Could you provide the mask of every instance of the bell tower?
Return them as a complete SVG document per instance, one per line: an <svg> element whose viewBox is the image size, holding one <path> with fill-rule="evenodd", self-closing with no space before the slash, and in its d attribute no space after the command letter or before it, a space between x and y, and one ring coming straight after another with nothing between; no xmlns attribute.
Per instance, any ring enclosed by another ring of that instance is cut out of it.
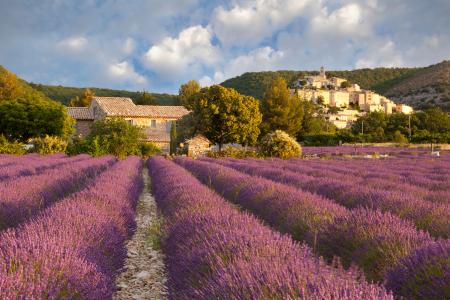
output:
<svg viewBox="0 0 450 300"><path fill-rule="evenodd" d="M325 79L326 77L325 70L323 66L321 66L320 71L320 76Z"/></svg>

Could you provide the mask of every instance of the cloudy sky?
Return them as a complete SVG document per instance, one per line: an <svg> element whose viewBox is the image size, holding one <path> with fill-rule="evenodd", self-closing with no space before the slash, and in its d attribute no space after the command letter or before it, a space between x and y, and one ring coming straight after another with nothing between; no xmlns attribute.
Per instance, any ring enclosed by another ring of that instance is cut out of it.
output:
<svg viewBox="0 0 450 300"><path fill-rule="evenodd" d="M217 83L248 71L275 70L313 70L323 65L328 69L348 69L383 66L424 66L450 58L450 0L267 0L98 0L0 0L0 63L27 80L40 83L74 86L88 86L175 93L180 85L190 79L197 79L204 85Z"/></svg>

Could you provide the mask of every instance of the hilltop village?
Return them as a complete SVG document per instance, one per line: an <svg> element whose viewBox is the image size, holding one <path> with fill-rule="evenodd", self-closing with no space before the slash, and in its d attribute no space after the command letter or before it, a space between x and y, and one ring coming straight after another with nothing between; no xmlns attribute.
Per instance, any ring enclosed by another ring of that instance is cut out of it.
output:
<svg viewBox="0 0 450 300"><path fill-rule="evenodd" d="M348 128L359 117L368 112L381 111L391 115L394 112L400 112L406 114L412 114L413 108L407 105L401 104L396 104L391 100L372 91L361 89L358 84L350 83L345 79L336 77L327 78L324 67L321 67L319 75L311 76L306 76L296 81L290 90L292 96L296 96L300 99L311 101L323 107L327 119L339 129Z"/></svg>

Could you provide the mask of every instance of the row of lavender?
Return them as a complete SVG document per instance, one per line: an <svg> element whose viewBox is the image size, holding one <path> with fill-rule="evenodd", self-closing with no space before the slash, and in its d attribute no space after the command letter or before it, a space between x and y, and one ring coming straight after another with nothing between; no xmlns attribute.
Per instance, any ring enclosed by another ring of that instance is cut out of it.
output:
<svg viewBox="0 0 450 300"><path fill-rule="evenodd" d="M316 147L310 146L302 147L302 153L305 155L316 155L320 156L325 155L350 155L373 154L378 154L401 155L422 154L426 154L430 152L430 148L415 148L393 147L364 146L361 146L359 143L354 145L348 145L336 147Z"/></svg>
<svg viewBox="0 0 450 300"><path fill-rule="evenodd" d="M402 190L388 190L385 184L383 188L369 187L364 181L360 182L357 177L346 180L345 173L327 173L320 169L334 164L334 160L324 161L319 165L309 167L314 174L308 174L308 162L277 161L247 160L216 160L221 164L249 174L259 176L304 190L321 195L348 208L353 209L357 207L366 207L392 213L403 219L412 221L420 229L426 230L434 236L447 238L450 234L450 205L447 197L448 191L428 193L434 197L432 201L427 201L420 197L420 193L408 192L406 188ZM354 160L350 160L347 164L352 164Z"/></svg>
<svg viewBox="0 0 450 300"><path fill-rule="evenodd" d="M346 268L356 263L364 272L368 279L383 282L398 295L413 298L441 299L449 296L448 285L450 275L448 271L448 257L450 253L450 240L435 241L428 233L416 230L413 224L388 213L361 208L349 210L323 197L262 178L251 176L211 162L177 158L176 162L185 167L205 183L210 185L225 197L254 213L279 231L289 234L297 240L305 241L316 251L331 261L335 256L339 256Z"/></svg>
<svg viewBox="0 0 450 300"><path fill-rule="evenodd" d="M47 170L63 166L63 165L71 162L75 162L90 158L91 157L85 154L72 157L68 157L60 156L62 157L44 156L35 156L25 155L20 158L20 160L16 158L12 161L4 164L0 164L0 182L16 177L21 176L27 176L36 174L41 173Z"/></svg>
<svg viewBox="0 0 450 300"><path fill-rule="evenodd" d="M126 254L125 241L132 233L135 227L134 212L138 196L142 188L142 180L140 176L141 162L139 158L131 157L114 165L96 177L90 185L45 210L36 217L22 224L16 228L3 231L0 235L0 292L2 299L110 299L115 289L114 276L123 263ZM103 163L107 162L109 158L104 158Z"/></svg>
<svg viewBox="0 0 450 300"><path fill-rule="evenodd" d="M169 299L393 299L384 289L376 285L368 284L363 280L357 280L358 273L328 266L320 259L316 257L308 246L295 243L289 237L281 235L262 225L257 219L246 213L242 213L198 181L184 169L160 157L149 159L149 167L153 189L158 205L164 215L166 222L163 249L166 254L167 269L169 274Z"/></svg>
<svg viewBox="0 0 450 300"><path fill-rule="evenodd" d="M81 155L81 157L58 159L52 164L44 159L43 165L52 166L40 173L27 176L25 175L2 180L0 187L0 230L16 226L22 222L27 220L63 197L79 190L91 179L116 162L116 159L112 156L106 156L98 158L87 158Z"/></svg>

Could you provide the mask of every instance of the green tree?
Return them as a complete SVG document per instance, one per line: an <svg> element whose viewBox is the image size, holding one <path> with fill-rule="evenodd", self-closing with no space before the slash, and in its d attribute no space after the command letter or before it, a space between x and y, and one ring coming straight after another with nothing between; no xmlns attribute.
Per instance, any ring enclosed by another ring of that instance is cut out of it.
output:
<svg viewBox="0 0 450 300"><path fill-rule="evenodd" d="M194 109L193 104L194 106L195 100L193 97L196 94L201 90L200 84L196 81L195 80L191 80L181 86L179 90L179 96L178 96L182 105L189 109Z"/></svg>
<svg viewBox="0 0 450 300"><path fill-rule="evenodd" d="M295 97L291 96L286 82L283 78L277 77L272 82L266 91L261 104L261 111L263 115L263 121L261 128L262 133L264 134L278 130L282 130L294 136L300 131L303 114L302 108L299 100Z"/></svg>
<svg viewBox="0 0 450 300"><path fill-rule="evenodd" d="M110 119L105 119L97 121L93 124L91 131L87 138L88 150L91 155L96 156L108 154L112 154L122 159L129 155L140 155L140 149L141 145L145 139L145 136L141 128L135 126L120 118L112 118Z"/></svg>
<svg viewBox="0 0 450 300"><path fill-rule="evenodd" d="M233 89L228 89L219 85L215 85L207 88L204 88L196 95L193 116L198 125L199 131L205 135L211 142L219 144L220 151L224 143L240 143L246 145L254 145L260 132L259 128L262 118L259 108L259 102L252 97L241 95Z"/></svg>
<svg viewBox="0 0 450 300"><path fill-rule="evenodd" d="M136 104L141 105L157 105L157 102L154 96L150 93L146 91L143 91L140 95L136 101Z"/></svg>
<svg viewBox="0 0 450 300"><path fill-rule="evenodd" d="M24 95L24 92L23 87L18 78L15 74L5 69L4 70L0 75L0 102L3 100L12 100Z"/></svg>
<svg viewBox="0 0 450 300"><path fill-rule="evenodd" d="M358 134L362 133L370 135L375 139L374 142L383 142L385 139L385 133L384 129L387 128L389 117L385 112L372 112L365 115L359 118L354 122L352 126L352 130L354 134Z"/></svg>
<svg viewBox="0 0 450 300"><path fill-rule="evenodd" d="M400 144L404 144L408 142L408 139L398 130L394 132L393 141Z"/></svg>
<svg viewBox="0 0 450 300"><path fill-rule="evenodd" d="M77 96L71 99L69 106L74 107L88 107L91 103L93 99L94 95L94 94L91 89L85 89L84 93L82 97Z"/></svg>
<svg viewBox="0 0 450 300"><path fill-rule="evenodd" d="M422 112L417 112L416 117L418 118L419 128L423 130L426 130L431 133L444 133L450 131L450 116L440 108L434 107L436 108L431 108L426 110Z"/></svg>
<svg viewBox="0 0 450 300"><path fill-rule="evenodd" d="M342 82L340 87L343 88L347 88L351 87L351 83L349 81L346 81Z"/></svg>
<svg viewBox="0 0 450 300"><path fill-rule="evenodd" d="M177 125L176 126L176 121L172 121L170 133L170 154L172 154L176 153L177 145L177 133L176 129Z"/></svg>
<svg viewBox="0 0 450 300"><path fill-rule="evenodd" d="M7 138L22 141L26 141L30 138L35 137L42 137L47 135L57 136L67 138L73 131L74 120L70 118L65 107L61 104L44 98L38 94L34 94L8 101L0 102L0 133L5 135Z"/></svg>

